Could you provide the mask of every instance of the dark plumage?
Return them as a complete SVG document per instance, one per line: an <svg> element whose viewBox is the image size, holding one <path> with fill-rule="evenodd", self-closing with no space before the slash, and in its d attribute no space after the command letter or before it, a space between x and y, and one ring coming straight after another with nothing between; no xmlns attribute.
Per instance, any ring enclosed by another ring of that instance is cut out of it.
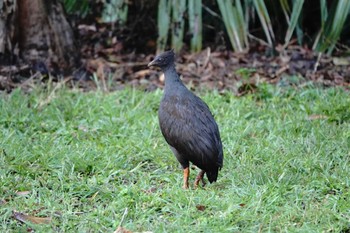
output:
<svg viewBox="0 0 350 233"><path fill-rule="evenodd" d="M184 169L184 188L188 188L189 168L189 161L201 169L195 181L195 188L201 179L205 186L203 178L205 172L210 183L217 181L218 171L223 167L223 153L219 130L214 118L205 102L188 90L182 82L177 73L175 67L175 53L171 50L156 56L152 62L148 64L149 67L154 66L161 68L165 76L165 83L164 94L160 104L158 114L161 131L165 139L170 146L174 154Z"/></svg>

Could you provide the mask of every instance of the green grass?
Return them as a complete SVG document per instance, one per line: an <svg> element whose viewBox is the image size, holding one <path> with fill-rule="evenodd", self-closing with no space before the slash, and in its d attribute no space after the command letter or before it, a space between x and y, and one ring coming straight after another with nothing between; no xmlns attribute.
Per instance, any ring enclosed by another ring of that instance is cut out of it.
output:
<svg viewBox="0 0 350 233"><path fill-rule="evenodd" d="M162 92L158 91L150 93L129 89L107 94L99 93L82 93L78 91L62 89L55 92L38 90L26 95L18 90L9 95L2 94L0 101L0 232L27 232L28 228L39 232L113 232L120 223L124 210L128 207L128 213L125 217L123 227L132 231L173 232L350 232L350 102L349 93L341 89L329 89L305 88L298 90L284 89L268 86L260 86L260 92L254 95L237 98L230 93L201 92L200 96L206 101L212 110L220 127L224 148L224 167L220 172L218 182L196 190L192 189L186 191L182 189L182 170L163 139L158 126L157 111ZM20 223L13 218L13 210L38 217L53 217L49 224ZM20 195L19 191L30 191L27 195ZM191 176L191 183L195 177L195 170Z"/></svg>

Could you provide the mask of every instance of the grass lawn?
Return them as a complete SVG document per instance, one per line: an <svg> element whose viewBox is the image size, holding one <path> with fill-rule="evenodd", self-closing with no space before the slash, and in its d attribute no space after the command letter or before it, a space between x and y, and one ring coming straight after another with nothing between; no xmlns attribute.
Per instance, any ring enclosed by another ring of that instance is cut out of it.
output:
<svg viewBox="0 0 350 233"><path fill-rule="evenodd" d="M0 94L0 232L28 232L32 229L38 232L113 232L119 225L127 207L128 213L124 216L123 227L134 232L150 231L155 232L350 232L350 93L337 88L323 89L317 88L285 89L269 86L261 86L259 93L238 98L229 93L203 92L198 93L209 105L219 125L224 147L224 166L219 175L218 182L196 190L192 188L186 191L182 189L182 170L161 135L158 124L157 111L162 93L160 90L150 93L129 89L106 94L99 92L85 93L64 88L55 90L35 90L29 95L17 90L10 95ZM14 218L14 211L25 214L23 223ZM197 171L193 170L190 180L192 185ZM46 219L43 224L34 223L43 221L42 216Z"/></svg>

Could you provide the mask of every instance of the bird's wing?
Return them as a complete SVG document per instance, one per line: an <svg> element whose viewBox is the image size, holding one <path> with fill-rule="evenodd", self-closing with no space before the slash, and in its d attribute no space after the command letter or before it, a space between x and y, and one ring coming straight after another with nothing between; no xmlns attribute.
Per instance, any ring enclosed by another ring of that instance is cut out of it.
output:
<svg viewBox="0 0 350 233"><path fill-rule="evenodd" d="M195 164L203 169L205 164L208 164L212 166L222 166L222 147L218 127L208 107L201 99L194 95L188 99L181 96L173 96L163 99L159 111L159 119L162 132L168 144L175 148L180 153L186 157Z"/></svg>

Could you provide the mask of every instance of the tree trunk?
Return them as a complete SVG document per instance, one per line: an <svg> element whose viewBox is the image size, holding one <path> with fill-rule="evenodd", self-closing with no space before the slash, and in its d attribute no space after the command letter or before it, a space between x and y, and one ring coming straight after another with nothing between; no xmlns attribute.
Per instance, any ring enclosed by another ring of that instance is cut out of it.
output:
<svg viewBox="0 0 350 233"><path fill-rule="evenodd" d="M2 1L0 0L0 57L2 62L0 63L10 63L12 59L11 58L10 54L7 52L12 51L14 52L13 43L10 42L15 39L14 38L15 29L14 25L15 17L16 4L16 0L4 0Z"/></svg>
<svg viewBox="0 0 350 233"><path fill-rule="evenodd" d="M9 53L18 55L25 63L28 63L34 67L38 67L38 64L43 65L48 71L63 74L70 73L75 65L76 66L79 60L79 54L74 42L73 32L65 17L64 11L60 0L54 0L48 1L44 0L4 0L3 10L5 5L11 3L14 10L12 14L0 15L0 53ZM7 25L17 25L13 28L5 27ZM17 54L15 48L19 48L19 53ZM0 14L7 13L3 11Z"/></svg>

